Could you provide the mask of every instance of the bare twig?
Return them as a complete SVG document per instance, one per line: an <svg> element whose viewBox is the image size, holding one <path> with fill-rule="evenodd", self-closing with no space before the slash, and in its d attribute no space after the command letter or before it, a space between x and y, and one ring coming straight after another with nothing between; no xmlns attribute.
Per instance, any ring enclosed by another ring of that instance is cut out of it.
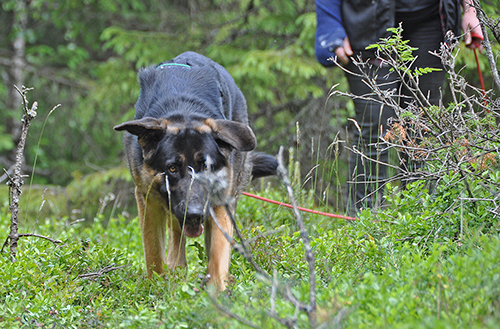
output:
<svg viewBox="0 0 500 329"><path fill-rule="evenodd" d="M37 110L38 104L35 100L30 109L26 93L34 88L25 88L24 86L20 89L16 86L14 86L21 96L24 112L22 120L22 126L20 139L17 148L14 167L12 177L7 170L6 174L9 179L8 184L10 188L11 200L10 206L11 214L10 232L0 251L1 253L10 242L10 254L12 263L16 261L17 249L18 242L21 237L29 237L31 236L45 239L55 244L61 244L61 241L52 239L38 234L30 233L18 233L18 217L20 196L22 192L23 178L27 176L22 175L22 167L26 140L29 127L31 122L37 115Z"/></svg>
<svg viewBox="0 0 500 329"><path fill-rule="evenodd" d="M317 319L316 316L316 287L315 264L315 258L310 243L307 230L303 221L295 200L292 187L287 173L286 168L283 164L283 147L280 147L277 159L278 161L278 166L277 171L283 182L287 190L293 208L294 214L300 230L300 236L305 248L305 255L309 268L309 285L310 289L309 300L309 304L306 312L309 318L309 323L312 327L316 326Z"/></svg>
<svg viewBox="0 0 500 329"><path fill-rule="evenodd" d="M235 239L230 236L222 227L219 222L216 214L214 210L210 207L210 214L216 225L223 234L232 247L234 249L243 256L262 277L266 279L267 282L270 282L270 278L268 274L254 261L253 256L248 250L245 241L240 239L241 244L236 243ZM238 236L241 237L241 235L234 221L234 217L231 212L228 211L228 214L233 224Z"/></svg>
<svg viewBox="0 0 500 329"><path fill-rule="evenodd" d="M10 208L11 212L11 220L10 233L8 238L10 241L10 247L11 261L13 262L16 260L17 246L19 238L18 229L18 220L19 200L22 192L21 189L23 183L21 170L26 139L31 120L35 118L37 114L36 109L37 111L38 102L33 102L31 109L29 108L28 101L26 97L27 92L33 89L22 87L22 90L15 86L22 98L24 111L25 111L22 121L23 122L20 140L17 148L13 179L8 182L11 189L12 199Z"/></svg>
<svg viewBox="0 0 500 329"><path fill-rule="evenodd" d="M262 280L269 284L273 284L277 281L272 280L268 273L263 270L255 261L252 254L248 250L244 239L243 239L232 214L229 210L229 206L226 204L226 210L232 222L237 235L242 244L239 244L228 234L222 228L217 218L215 211L210 207L210 215L219 229L230 243L233 249L234 249L239 253L249 262L259 275ZM279 289L280 295L301 310L307 311L308 306L298 301L291 291L289 286L281 284L277 286L273 286L273 289ZM274 312L268 312L268 315L284 325L292 328L295 324L296 319L285 319L280 317ZM240 317L226 309L216 302L215 297L210 296L211 300L215 303L216 307L222 311L227 315L230 316L239 321Z"/></svg>
<svg viewBox="0 0 500 329"><path fill-rule="evenodd" d="M103 275L112 271L118 270L131 265L127 264L126 264L124 265L117 266L109 265L103 268L96 272L86 273L77 275L76 278L79 279L92 279L97 278Z"/></svg>
<svg viewBox="0 0 500 329"><path fill-rule="evenodd" d="M87 273L83 274L79 274L76 278L81 279L93 279L101 276L112 271L124 268L130 266L129 264L125 264L125 265L116 266L112 265L107 266L95 272Z"/></svg>
<svg viewBox="0 0 500 329"><path fill-rule="evenodd" d="M53 239L39 234L31 233L21 233L17 236L22 237L35 237L47 240L53 243L54 244L63 244L63 242L59 240Z"/></svg>
<svg viewBox="0 0 500 329"><path fill-rule="evenodd" d="M0 175L0 183L7 179L10 179L11 176L9 176L13 173L14 167L15 166L11 166L8 170L4 168L3 171L4 169L4 173L1 177Z"/></svg>

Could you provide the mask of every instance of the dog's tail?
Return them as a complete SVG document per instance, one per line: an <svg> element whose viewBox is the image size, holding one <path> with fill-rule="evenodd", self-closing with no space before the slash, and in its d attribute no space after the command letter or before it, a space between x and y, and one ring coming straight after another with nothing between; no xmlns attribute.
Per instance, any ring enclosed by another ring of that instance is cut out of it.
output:
<svg viewBox="0 0 500 329"><path fill-rule="evenodd" d="M254 179L267 176L276 175L277 171L278 164L277 159L273 156L264 153L256 152L251 152L252 168L252 178Z"/></svg>

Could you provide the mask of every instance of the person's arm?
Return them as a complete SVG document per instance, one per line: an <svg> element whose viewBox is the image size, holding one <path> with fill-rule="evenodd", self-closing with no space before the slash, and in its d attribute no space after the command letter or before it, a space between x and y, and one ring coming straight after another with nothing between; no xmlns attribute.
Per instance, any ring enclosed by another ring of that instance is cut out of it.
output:
<svg viewBox="0 0 500 329"><path fill-rule="evenodd" d="M462 22L462 27L464 34L464 41L467 47L473 49L477 48L481 50L483 48L480 42L483 40L483 35L479 20L476 15L476 10L473 6L472 0L462 0L463 13Z"/></svg>
<svg viewBox="0 0 500 329"><path fill-rule="evenodd" d="M342 21L341 12L341 0L316 0L317 27L316 34L316 54L318 59L323 65L328 66L334 65L334 63L326 60L336 54L342 63L347 63L348 59L347 55L352 55L350 47Z"/></svg>

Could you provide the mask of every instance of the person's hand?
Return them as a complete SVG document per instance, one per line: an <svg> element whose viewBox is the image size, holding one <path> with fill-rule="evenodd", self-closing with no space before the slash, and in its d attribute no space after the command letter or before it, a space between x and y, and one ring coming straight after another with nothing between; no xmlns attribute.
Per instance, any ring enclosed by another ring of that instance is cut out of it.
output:
<svg viewBox="0 0 500 329"><path fill-rule="evenodd" d="M464 41L467 47L471 49L476 49L482 51L483 47L481 43L483 39L483 34L480 25L479 21L476 15L476 9L469 4L472 0L464 0L463 5L464 12L462 20L462 27L464 34Z"/></svg>
<svg viewBox="0 0 500 329"><path fill-rule="evenodd" d="M335 53L337 57L343 65L345 65L349 63L349 59L353 54L353 53L348 37L345 37L343 41L343 46L335 49Z"/></svg>

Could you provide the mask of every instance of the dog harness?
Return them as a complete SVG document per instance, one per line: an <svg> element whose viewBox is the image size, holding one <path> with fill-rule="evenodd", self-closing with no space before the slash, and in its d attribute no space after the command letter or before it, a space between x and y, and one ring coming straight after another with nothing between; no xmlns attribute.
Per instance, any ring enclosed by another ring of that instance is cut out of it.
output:
<svg viewBox="0 0 500 329"><path fill-rule="evenodd" d="M191 66L186 64L174 63L162 63L164 64L160 64L157 68L158 69L162 69L166 66L177 66L191 68Z"/></svg>

